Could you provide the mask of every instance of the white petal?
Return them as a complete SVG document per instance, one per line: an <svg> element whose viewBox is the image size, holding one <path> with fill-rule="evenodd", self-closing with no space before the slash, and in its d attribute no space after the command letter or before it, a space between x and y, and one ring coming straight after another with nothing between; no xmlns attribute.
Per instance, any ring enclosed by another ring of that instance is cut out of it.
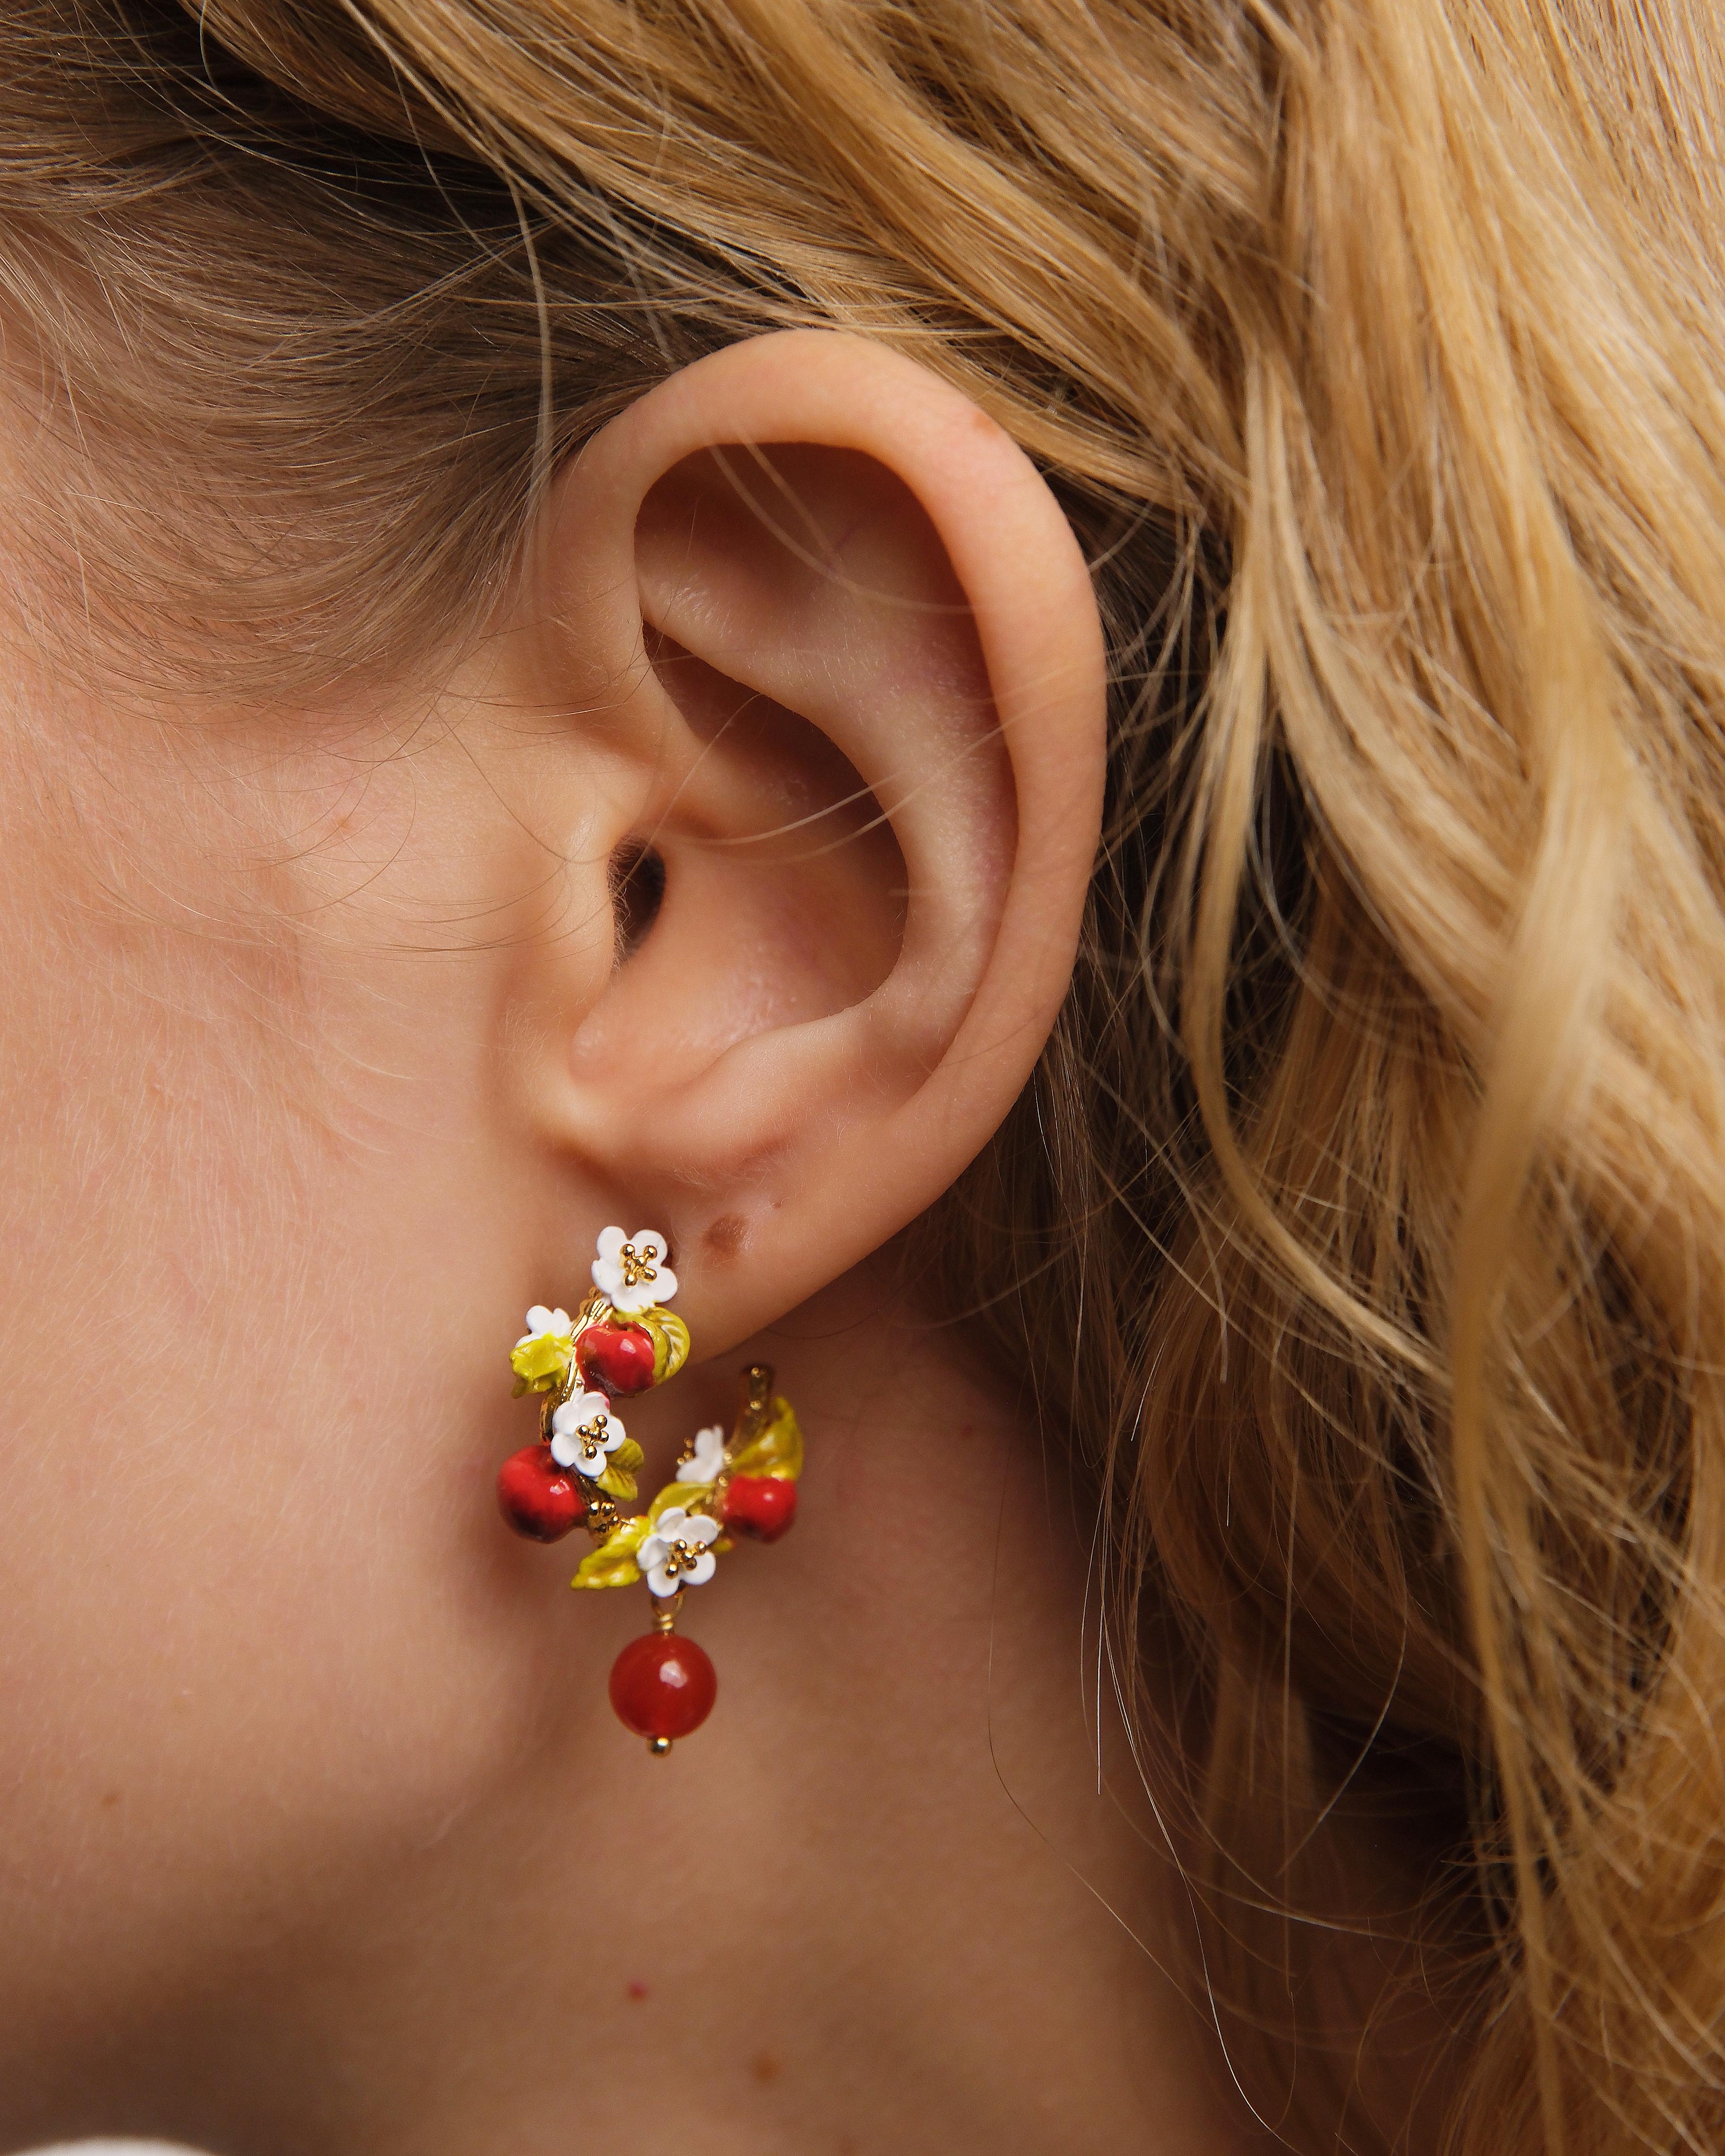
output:
<svg viewBox="0 0 1725 2156"><path fill-rule="evenodd" d="M552 1419L552 1427L556 1433L562 1435L572 1433L582 1418L580 1405L577 1401L571 1400L562 1403L555 1409Z"/></svg>
<svg viewBox="0 0 1725 2156"><path fill-rule="evenodd" d="M681 1576L674 1578L662 1563L654 1566L646 1574L650 1590L655 1596L666 1597L675 1594L682 1584Z"/></svg>
<svg viewBox="0 0 1725 2156"><path fill-rule="evenodd" d="M601 1448L608 1455L618 1450L625 1440L625 1435L623 1426L614 1420L600 1440Z"/></svg>
<svg viewBox="0 0 1725 2156"><path fill-rule="evenodd" d="M582 1449L578 1440L561 1431L552 1438L550 1448L552 1458L558 1466L567 1468L574 1465Z"/></svg>
<svg viewBox="0 0 1725 2156"><path fill-rule="evenodd" d="M716 1569L716 1560L711 1550L702 1550L691 1567L682 1573L682 1583L691 1586L703 1584L711 1578Z"/></svg>
<svg viewBox="0 0 1725 2156"><path fill-rule="evenodd" d="M659 1516L655 1524L655 1532L669 1543L683 1537L685 1524L689 1517L685 1507L672 1506L665 1508Z"/></svg>
<svg viewBox="0 0 1725 2156"><path fill-rule="evenodd" d="M718 1522L708 1515L692 1515L687 1517L678 1532L680 1538L692 1544L705 1546L717 1539L720 1531Z"/></svg>
<svg viewBox="0 0 1725 2156"><path fill-rule="evenodd" d="M608 1463L605 1453L597 1449L583 1449L579 1452L575 1464L582 1475L589 1479L596 1480L606 1471Z"/></svg>
<svg viewBox="0 0 1725 2156"><path fill-rule="evenodd" d="M639 1568L644 1572L663 1563L669 1554L669 1545L663 1537L655 1532L644 1537L636 1553L636 1559Z"/></svg>
<svg viewBox="0 0 1725 2156"><path fill-rule="evenodd" d="M550 1329L557 1333L567 1333L572 1329L572 1322L567 1312L561 1306L557 1306L551 1313L552 1322Z"/></svg>
<svg viewBox="0 0 1725 2156"><path fill-rule="evenodd" d="M527 1337L552 1330L555 1313L545 1305L536 1305L530 1308L526 1314Z"/></svg>
<svg viewBox="0 0 1725 2156"><path fill-rule="evenodd" d="M625 1238L620 1229L607 1228L598 1239L598 1255L592 1274L596 1285L621 1315L636 1315L668 1300L676 1291L676 1277L661 1260L668 1249L668 1239L659 1230L637 1230L632 1238ZM648 1245L651 1246L656 1279L626 1285L620 1255L626 1240L630 1242L634 1251L644 1256Z"/></svg>
<svg viewBox="0 0 1725 2156"><path fill-rule="evenodd" d="M580 1419L589 1421L610 1415L610 1405L607 1396L596 1392L588 1392L576 1397L572 1404L580 1410Z"/></svg>

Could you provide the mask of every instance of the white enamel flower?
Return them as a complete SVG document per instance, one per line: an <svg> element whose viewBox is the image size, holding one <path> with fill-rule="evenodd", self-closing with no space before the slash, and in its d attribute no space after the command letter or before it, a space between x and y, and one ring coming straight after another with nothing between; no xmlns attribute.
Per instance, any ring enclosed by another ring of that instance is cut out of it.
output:
<svg viewBox="0 0 1725 2156"><path fill-rule="evenodd" d="M589 1393L573 1397L558 1406L552 1414L551 1451L557 1464L593 1480L605 1472L608 1455L621 1447L626 1435L624 1425L611 1414L608 1403L602 1394Z"/></svg>
<svg viewBox="0 0 1725 2156"><path fill-rule="evenodd" d="M719 1424L700 1429L694 1436L692 1456L679 1464L675 1473L676 1481L686 1483L711 1484L717 1481L724 1465L725 1440L722 1428Z"/></svg>
<svg viewBox="0 0 1725 2156"><path fill-rule="evenodd" d="M547 1390L562 1381L573 1355L572 1322L566 1310L536 1304L526 1312L526 1331L511 1352L511 1363L518 1382L518 1389Z"/></svg>
<svg viewBox="0 0 1725 2156"><path fill-rule="evenodd" d="M636 1553L636 1562L655 1596L669 1597L684 1587L700 1585L712 1577L717 1561L708 1546L719 1537L719 1524L711 1517L688 1512L683 1507L666 1507Z"/></svg>
<svg viewBox="0 0 1725 2156"><path fill-rule="evenodd" d="M598 1255L592 1269L593 1281L621 1315L634 1315L668 1301L677 1290L676 1276L665 1262L668 1240L659 1231L639 1230L629 1238L619 1227L608 1226L598 1238Z"/></svg>

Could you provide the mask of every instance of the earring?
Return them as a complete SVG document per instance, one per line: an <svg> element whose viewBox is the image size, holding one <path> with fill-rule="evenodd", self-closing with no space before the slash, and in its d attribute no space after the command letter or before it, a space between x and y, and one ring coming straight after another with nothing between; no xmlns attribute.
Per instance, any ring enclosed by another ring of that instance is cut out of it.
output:
<svg viewBox="0 0 1725 2156"><path fill-rule="evenodd" d="M636 1473L644 1456L614 1412L614 1403L674 1377L688 1357L691 1336L680 1318L665 1307L678 1286L663 1235L608 1227L599 1235L591 1288L576 1314L536 1305L511 1356L516 1394L541 1396L541 1439L506 1460L496 1481L500 1510L517 1533L550 1543L583 1524L596 1544L571 1582L578 1590L624 1587L645 1580L652 1599L654 1630L624 1649L610 1672L609 1699L619 1718L660 1756L707 1719L717 1692L714 1665L699 1645L675 1631L685 1591L708 1583L736 1537L774 1542L793 1523L804 1445L793 1409L774 1393L772 1368L751 1364L742 1372L740 1407L729 1439L720 1424L700 1430L684 1448L671 1478L640 1514L621 1511L638 1496Z"/></svg>

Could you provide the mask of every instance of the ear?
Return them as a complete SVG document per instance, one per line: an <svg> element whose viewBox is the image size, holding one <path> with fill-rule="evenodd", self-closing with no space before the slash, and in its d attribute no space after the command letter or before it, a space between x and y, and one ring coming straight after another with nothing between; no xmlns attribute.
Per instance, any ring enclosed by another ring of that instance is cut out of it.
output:
<svg viewBox="0 0 1725 2156"><path fill-rule="evenodd" d="M547 936L526 953L514 989L528 1013L507 1034L535 1140L596 1198L547 1278L583 1281L593 1231L609 1219L670 1235L685 1314L704 1352L718 1352L779 1317L875 1250L939 1196L996 1131L1037 1060L1068 985L1101 814L1105 743L1104 644L1085 562L1048 486L1008 436L963 396L905 358L850 336L796 331L740 344L685 369L612 423L562 475L528 552L528 617L536 697L575 712L584 752L571 758L565 829L582 826L588 901L606 860L620 901L614 963L597 973L591 937Z"/></svg>

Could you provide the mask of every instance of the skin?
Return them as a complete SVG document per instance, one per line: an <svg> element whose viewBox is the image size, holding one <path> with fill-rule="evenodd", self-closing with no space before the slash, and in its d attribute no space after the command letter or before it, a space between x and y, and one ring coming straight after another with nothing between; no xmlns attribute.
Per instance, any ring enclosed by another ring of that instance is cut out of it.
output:
<svg viewBox="0 0 1725 2156"><path fill-rule="evenodd" d="M559 481L495 631L427 690L422 654L364 698L186 721L50 672L18 611L0 655L0 947L5 953L0 1334L7 1500L1 1510L0 2148L90 2131L156 2133L239 2156L700 2147L727 2152L1232 2150L1247 2146L1175 1982L1183 1902L1115 1737L1082 1682L1091 1512L982 1358L891 1293L877 1254L985 1145L1031 1071L1066 985L1101 810L1103 648L1082 560L1039 475L984 415L909 363L847 339L792 336L737 347L689 370L620 418ZM547 1552L509 1536L490 1496L497 1463L533 1433L503 1361L529 1302L579 1299L597 1231L611 1220L670 1234L697 1363L627 1416L655 1488L696 1424L729 1418L738 1363L773 1360L811 1438L802 1519L785 1543L727 1558L686 1619L721 1676L712 1722L660 1762L619 1728L604 1699L610 1661L647 1623L645 1591L571 1596L583 1537ZM606 876L617 848L646 839L667 864L661 911L619 964Z"/></svg>

